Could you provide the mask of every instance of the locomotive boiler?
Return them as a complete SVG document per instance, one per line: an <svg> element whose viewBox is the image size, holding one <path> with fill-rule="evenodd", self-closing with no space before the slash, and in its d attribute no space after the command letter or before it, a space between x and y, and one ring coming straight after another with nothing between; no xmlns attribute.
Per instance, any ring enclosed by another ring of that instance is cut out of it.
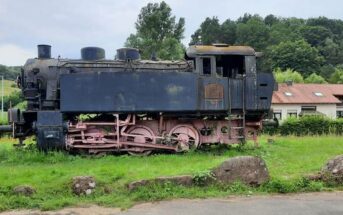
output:
<svg viewBox="0 0 343 215"><path fill-rule="evenodd" d="M37 147L43 151L61 149L71 151L84 151L89 153L124 152L135 155L147 155L154 151L182 152L206 144L228 144L243 143L250 138L256 141L257 133L261 129L263 117L269 112L274 84L274 79L271 73L260 73L256 71L256 54L253 48L244 46L231 46L224 44L215 44L210 46L200 45L190 46L186 51L184 60L172 61L142 60L137 49L129 48L118 49L114 60L105 59L105 50L97 47L86 47L81 50L81 59L71 59L51 58L51 45L38 45L38 57L27 60L17 81L27 104L27 110L9 109L9 126L1 128L12 132L13 136L21 141L29 136L36 135Z"/></svg>

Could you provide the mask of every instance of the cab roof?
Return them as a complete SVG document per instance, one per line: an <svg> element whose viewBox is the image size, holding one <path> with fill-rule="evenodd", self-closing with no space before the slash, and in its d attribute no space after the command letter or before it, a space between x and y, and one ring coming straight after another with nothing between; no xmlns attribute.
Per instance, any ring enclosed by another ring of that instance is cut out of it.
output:
<svg viewBox="0 0 343 215"><path fill-rule="evenodd" d="M188 48L186 52L187 56L190 57L194 57L204 55L235 55L252 56L256 56L255 50L251 47L247 46L231 46L224 44L215 44L211 45L193 45Z"/></svg>

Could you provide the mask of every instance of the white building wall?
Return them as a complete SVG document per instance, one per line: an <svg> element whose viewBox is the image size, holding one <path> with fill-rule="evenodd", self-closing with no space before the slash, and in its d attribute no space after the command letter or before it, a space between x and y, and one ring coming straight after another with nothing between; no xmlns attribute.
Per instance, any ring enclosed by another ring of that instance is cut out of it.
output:
<svg viewBox="0 0 343 215"><path fill-rule="evenodd" d="M293 110L297 112L297 114L298 116L301 111L301 107L304 106L316 106L316 109L317 111L322 113L329 117L329 118L336 119L336 110L337 112L336 104L272 104L271 107L273 110L275 112L279 110L281 110L282 117L281 115L281 121L284 121L288 116L288 112Z"/></svg>

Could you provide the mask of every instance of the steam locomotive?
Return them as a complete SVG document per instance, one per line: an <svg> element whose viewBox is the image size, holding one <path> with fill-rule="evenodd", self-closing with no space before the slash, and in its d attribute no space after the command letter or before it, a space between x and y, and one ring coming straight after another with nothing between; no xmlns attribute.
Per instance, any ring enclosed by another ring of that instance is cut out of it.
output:
<svg viewBox="0 0 343 215"><path fill-rule="evenodd" d="M231 46L225 44L193 45L187 49L184 60L172 61L142 60L138 49L128 48L118 49L115 60L105 59L105 50L97 47L86 47L81 49L81 59L71 59L51 58L51 45L38 45L38 58L28 59L16 81L27 103L27 109L23 111L11 108L8 112L9 125L1 127L2 131L9 131L22 142L27 137L35 134L38 148L45 151L54 150L83 151L89 153L124 152L135 155L147 155L154 151L182 152L208 144L230 144L243 143L248 139L256 140L258 131L262 126L262 119L269 112L274 84L274 79L271 73L257 73L256 68L257 55L253 48L245 46Z"/></svg>

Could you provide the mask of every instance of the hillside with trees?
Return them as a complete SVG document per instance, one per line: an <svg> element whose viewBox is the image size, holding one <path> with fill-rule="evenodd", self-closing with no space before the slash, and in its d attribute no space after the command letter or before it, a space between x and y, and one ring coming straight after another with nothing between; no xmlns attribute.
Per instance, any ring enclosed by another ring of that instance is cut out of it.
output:
<svg viewBox="0 0 343 215"><path fill-rule="evenodd" d="M343 83L343 21L322 17L306 19L277 17L273 15L262 17L258 15L245 14L236 20L232 20L228 19L221 23L217 17L207 18L203 21L191 37L190 45L197 44L227 43L233 45L248 45L253 47L257 51L265 53L261 59L258 66L260 71L270 72L273 71L278 72L277 77L284 76L279 80L290 79L297 77L295 81L309 83ZM299 73L295 76L290 71ZM294 76L285 77L287 74Z"/></svg>
<svg viewBox="0 0 343 215"><path fill-rule="evenodd" d="M1 65L0 63L0 76L2 76L5 78L3 79L10 80L16 80L17 77L20 73L20 67L18 66L9 66Z"/></svg>

